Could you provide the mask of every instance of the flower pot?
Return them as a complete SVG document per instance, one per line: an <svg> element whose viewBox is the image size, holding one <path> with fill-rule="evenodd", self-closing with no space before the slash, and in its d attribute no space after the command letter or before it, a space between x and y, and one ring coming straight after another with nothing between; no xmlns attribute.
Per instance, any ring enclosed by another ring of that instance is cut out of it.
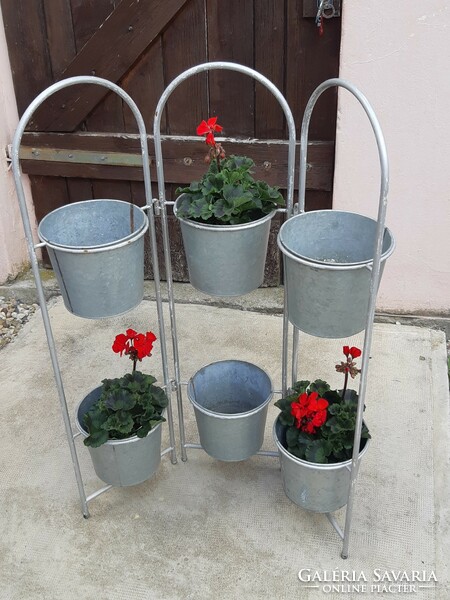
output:
<svg viewBox="0 0 450 600"><path fill-rule="evenodd" d="M74 203L61 207L50 213L41 221L38 231L41 241L45 242L66 308L72 313L80 317L96 319L119 315L137 306L143 298L144 266L144 235L148 228L148 219L142 209L125 202L109 199L100 199Z"/></svg>
<svg viewBox="0 0 450 600"><path fill-rule="evenodd" d="M281 424L278 417L274 423L273 436L279 452L281 465L284 490L289 499L300 507L313 512L322 513L333 512L346 505L348 497L351 474L351 460L338 463L324 464L312 463L298 458L287 452L285 439L286 427ZM362 439L363 446L358 459L358 466L369 445L369 439Z"/></svg>
<svg viewBox="0 0 450 600"><path fill-rule="evenodd" d="M161 422L148 433L143 439L136 436L120 440L109 440L98 448L88 447L96 474L102 481L113 486L123 487L139 484L149 479L158 469L161 459ZM76 421L77 427L83 437L88 437L88 433L83 427L83 417L101 395L101 387L97 387L86 396L79 404L76 411Z"/></svg>
<svg viewBox="0 0 450 600"><path fill-rule="evenodd" d="M288 318L299 330L315 336L326 338L341 338L351 336L365 329L370 292L371 271L377 222L369 218L355 213L332 210L319 210L296 215L283 224L278 235L278 245L283 254ZM394 238L386 227L384 234L380 277L386 260L394 251Z"/></svg>
<svg viewBox="0 0 450 600"><path fill-rule="evenodd" d="M236 360L226 360L210 364L197 371L188 383L188 396L194 408L201 444L206 452L214 458L224 461L241 461L247 459L259 451L263 442L268 405L272 397L272 384L268 375L260 368L250 363Z"/></svg>
<svg viewBox="0 0 450 600"><path fill-rule="evenodd" d="M265 265L271 220L276 210L260 219L249 223L236 225L212 225L200 223L178 217L180 224L191 284L200 291L213 296L237 296L246 294L258 288L263 282ZM175 203L174 211L177 215L177 203L182 199L181 195Z"/></svg>

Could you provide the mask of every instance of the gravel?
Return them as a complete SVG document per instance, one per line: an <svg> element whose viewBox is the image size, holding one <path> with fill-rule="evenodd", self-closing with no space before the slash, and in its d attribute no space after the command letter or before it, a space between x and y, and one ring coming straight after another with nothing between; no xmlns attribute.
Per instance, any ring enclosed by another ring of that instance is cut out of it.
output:
<svg viewBox="0 0 450 600"><path fill-rule="evenodd" d="M0 295L0 349L13 340L23 326L35 312L39 305L37 304L28 305L19 300L12 298L6 298Z"/></svg>

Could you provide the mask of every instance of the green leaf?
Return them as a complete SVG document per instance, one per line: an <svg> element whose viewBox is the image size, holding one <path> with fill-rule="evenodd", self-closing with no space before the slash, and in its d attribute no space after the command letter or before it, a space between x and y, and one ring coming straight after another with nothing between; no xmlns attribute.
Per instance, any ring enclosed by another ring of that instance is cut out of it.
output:
<svg viewBox="0 0 450 600"><path fill-rule="evenodd" d="M104 399L105 404L106 408L113 411L126 410L130 410L136 404L131 394L126 390L119 390L119 391L108 393Z"/></svg>
<svg viewBox="0 0 450 600"><path fill-rule="evenodd" d="M110 415L103 425L103 429L107 431L110 430L114 430L124 434L129 434L133 431L134 423L132 416L128 413L124 411L119 411Z"/></svg>
<svg viewBox="0 0 450 600"><path fill-rule="evenodd" d="M220 161L220 170L215 160L211 161L208 170L199 182L194 182L188 187L178 188L177 192L184 194L177 200L177 213L179 217L201 222L205 221L212 224L234 224L251 222L260 218L284 204L284 200L276 187L271 187L265 182L256 182L253 178L251 172L254 162L247 157L237 156L231 156Z"/></svg>
<svg viewBox="0 0 450 600"><path fill-rule="evenodd" d="M306 380L300 380L302 381L297 381L293 386L293 390L297 393L297 397L300 394L304 393L308 388L310 384L310 381Z"/></svg>
<svg viewBox="0 0 450 600"><path fill-rule="evenodd" d="M288 446L296 446L298 443L298 430L294 427L289 427L286 431L286 442Z"/></svg>
<svg viewBox="0 0 450 600"><path fill-rule="evenodd" d="M322 440L315 440L307 446L305 453L306 459L310 462L324 464L328 462L327 455L323 446Z"/></svg>
<svg viewBox="0 0 450 600"><path fill-rule="evenodd" d="M86 446L95 448L100 446L110 439L107 431L97 431L84 439L84 445Z"/></svg>

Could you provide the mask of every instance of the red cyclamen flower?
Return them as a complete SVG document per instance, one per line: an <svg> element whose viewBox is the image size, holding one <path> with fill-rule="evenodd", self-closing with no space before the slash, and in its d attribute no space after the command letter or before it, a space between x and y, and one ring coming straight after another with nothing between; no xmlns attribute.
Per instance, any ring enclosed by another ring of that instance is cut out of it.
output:
<svg viewBox="0 0 450 600"><path fill-rule="evenodd" d="M327 418L327 413L328 401L323 398L319 398L319 394L317 392L313 392L309 395L305 392L300 394L296 401L291 403L291 414L295 417L296 421L295 426L302 431L312 434L316 433L316 429L322 426L325 422Z"/></svg>
<svg viewBox="0 0 450 600"><path fill-rule="evenodd" d="M205 143L211 146L215 146L216 144L214 136L214 133L220 133L223 129L223 127L217 124L217 117L212 117L206 121L204 120L198 125L197 130L197 135L206 135Z"/></svg>

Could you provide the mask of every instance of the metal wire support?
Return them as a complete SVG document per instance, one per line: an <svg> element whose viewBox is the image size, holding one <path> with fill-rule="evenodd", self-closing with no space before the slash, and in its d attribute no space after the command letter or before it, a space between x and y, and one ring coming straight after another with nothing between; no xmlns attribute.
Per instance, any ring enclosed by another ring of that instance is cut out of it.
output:
<svg viewBox="0 0 450 600"><path fill-rule="evenodd" d="M377 221L370 286L366 325L365 329L358 403L356 419L350 482L344 530L343 535L340 534L343 539L342 558L348 558L350 533L356 483L358 471L358 458L361 439L361 433L367 383L367 373L372 340L376 298L380 277L381 259L389 183L389 170L386 146L381 128L374 111L366 97L351 83L338 77L326 81L317 87L311 96L306 107L302 124L300 146L299 191L298 213L305 212L305 203L307 147L309 126L313 109L318 99L325 90L334 87L342 87L351 93L360 102L368 117L374 133L378 149L381 174L381 180ZM298 331L294 327L293 350L293 356L297 361L298 351ZM282 364L283 377L287 379L287 361ZM286 346L283 350L283 355L288 353L287 332L283 339ZM339 533L333 521L328 517L330 521ZM291 369L296 375L296 367ZM316 265L318 269L322 265ZM287 294L285 289L285 300Z"/></svg>
<svg viewBox="0 0 450 600"><path fill-rule="evenodd" d="M36 109L47 99L59 90L73 85L84 84L91 84L103 86L116 93L124 100L131 110L136 120L139 129L143 167L146 202L147 206L152 206L152 198L147 139L145 125L141 114L137 106L128 94L115 84L105 79L89 76L79 76L65 79L50 86L38 95L28 107L20 120L13 139L11 152L12 168L27 244L32 270L34 276L51 360L67 438L76 479L83 514L84 518L89 518L88 501L110 488L107 486L87 497L82 480L80 468L60 370L56 347L43 289L36 252L36 248L45 246L47 244L34 244L32 231L21 176L19 152L23 134L28 123ZM149 209L149 232L155 278L156 298L164 379L169 398L168 413L168 420L172 462L176 462L175 440L171 405L170 400L170 382L167 357L157 255L155 227L153 211Z"/></svg>
<svg viewBox="0 0 450 600"><path fill-rule="evenodd" d="M230 70L250 76L266 87L277 99L284 113L288 129L288 157L286 210L288 217L292 216L293 204L295 160L295 146L296 136L294 119L287 101L275 85L265 77L253 69L236 63L226 62L208 62L193 67L185 71L172 81L164 91L159 101L155 112L154 123L154 138L159 199L159 204L161 211L163 243L166 271L169 306L176 387L182 461L187 460L186 450L187 446L185 438L182 393L180 385L180 374L179 357L173 289L172 270L170 256L169 233L167 219L166 202L165 193L165 183L160 131L162 114L167 101L172 93L179 85L192 76L209 70Z"/></svg>

